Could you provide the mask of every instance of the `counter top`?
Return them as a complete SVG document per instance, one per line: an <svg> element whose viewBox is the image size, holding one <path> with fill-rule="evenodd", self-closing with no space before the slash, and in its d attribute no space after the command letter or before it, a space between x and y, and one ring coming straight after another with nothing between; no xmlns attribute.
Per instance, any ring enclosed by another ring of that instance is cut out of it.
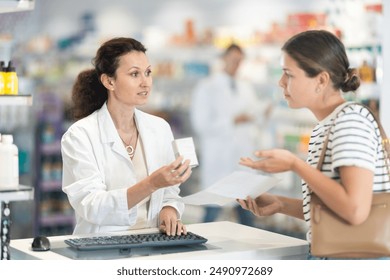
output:
<svg viewBox="0 0 390 280"><path fill-rule="evenodd" d="M19 185L19 187L12 189L4 189L0 190L0 201L8 202L13 201L31 200L34 199L34 190L32 187L21 185Z"/></svg>
<svg viewBox="0 0 390 280"><path fill-rule="evenodd" d="M119 259L123 258L146 259L176 259L185 260L194 259L198 260L213 259L264 259L268 260L289 259L306 259L309 248L309 245L307 241L231 222L223 221L219 222L195 224L187 225L187 230L200 235L208 239L208 241L205 245L201 245L187 249L169 248L142 249L134 251L126 255L122 255L118 250L101 250L98 255L96 251L86 252L82 252L69 248L63 241L68 238L83 237L84 235L77 235L57 236L49 237L52 247L50 251L42 252L35 252L31 250L32 238L25 239L11 240L10 246L11 254L11 259L69 260L76 259ZM159 231L156 229L145 229L141 230L135 230L130 233L147 233Z"/></svg>

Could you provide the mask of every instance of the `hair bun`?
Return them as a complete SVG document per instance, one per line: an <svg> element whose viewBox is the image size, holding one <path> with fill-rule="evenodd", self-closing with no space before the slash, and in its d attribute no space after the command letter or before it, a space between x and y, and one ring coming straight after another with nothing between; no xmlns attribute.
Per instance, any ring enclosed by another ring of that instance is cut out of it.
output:
<svg viewBox="0 0 390 280"><path fill-rule="evenodd" d="M342 85L341 86L341 90L344 92L354 91L358 89L360 85L360 79L356 68L348 68L346 75L346 77Z"/></svg>

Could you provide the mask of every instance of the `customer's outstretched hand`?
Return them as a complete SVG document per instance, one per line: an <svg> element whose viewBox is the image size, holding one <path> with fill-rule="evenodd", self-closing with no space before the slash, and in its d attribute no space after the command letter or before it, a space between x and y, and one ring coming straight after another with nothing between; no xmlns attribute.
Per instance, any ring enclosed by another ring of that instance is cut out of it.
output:
<svg viewBox="0 0 390 280"><path fill-rule="evenodd" d="M255 169L270 173L275 173L289 171L293 169L294 165L298 159L298 157L289 151L282 149L274 149L270 150L255 151L255 155L259 160L254 160L248 157L241 158L239 164Z"/></svg>

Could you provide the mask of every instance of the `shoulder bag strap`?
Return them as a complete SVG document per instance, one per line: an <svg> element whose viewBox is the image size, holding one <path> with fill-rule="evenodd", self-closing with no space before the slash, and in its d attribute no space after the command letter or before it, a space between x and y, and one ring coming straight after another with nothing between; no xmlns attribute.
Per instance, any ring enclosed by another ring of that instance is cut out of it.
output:
<svg viewBox="0 0 390 280"><path fill-rule="evenodd" d="M390 144L389 140L377 115L367 106L363 104L359 103L355 102L357 103L349 103L340 110L340 112L347 106L352 104L356 104L360 105L364 107L370 112L377 124L381 135L383 152L384 154L385 160L389 175L390 175L389 161L390 149ZM333 125L334 124L337 117L337 114L332 124L329 128L325 139L324 142L323 148L318 161L317 168L320 171L325 157L325 154L329 138L330 130Z"/></svg>
<svg viewBox="0 0 390 280"><path fill-rule="evenodd" d="M347 104L341 108L334 118L332 123L329 127L326 135L325 138L322 150L320 155L319 160L317 164L317 169L321 171L321 167L322 167L326 152L326 150L328 143L329 139L330 131L335 122L336 118L337 118L339 113L346 107L352 103L349 103Z"/></svg>

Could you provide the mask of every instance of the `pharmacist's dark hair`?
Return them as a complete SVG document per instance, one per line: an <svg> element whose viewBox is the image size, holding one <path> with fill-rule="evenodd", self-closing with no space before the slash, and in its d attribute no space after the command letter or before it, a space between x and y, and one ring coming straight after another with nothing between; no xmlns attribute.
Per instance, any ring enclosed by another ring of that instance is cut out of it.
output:
<svg viewBox="0 0 390 280"><path fill-rule="evenodd" d="M142 43L132 38L119 37L110 40L106 42L99 48L93 61L93 64L95 68L82 71L77 77L72 89L73 115L76 120L86 117L101 107L106 101L108 97L108 92L100 80L101 75L104 74L115 79L116 75L116 71L119 65L120 57L133 51L146 53L146 49Z"/></svg>
<svg viewBox="0 0 390 280"><path fill-rule="evenodd" d="M322 30L310 30L297 34L292 37L283 45L282 50L295 60L300 68L305 71L306 75L309 77L314 77L324 71L328 72L334 88L338 90L340 89L344 92L355 91L360 85L360 79L356 68L350 68L349 61L343 44L335 35L328 31Z"/></svg>

